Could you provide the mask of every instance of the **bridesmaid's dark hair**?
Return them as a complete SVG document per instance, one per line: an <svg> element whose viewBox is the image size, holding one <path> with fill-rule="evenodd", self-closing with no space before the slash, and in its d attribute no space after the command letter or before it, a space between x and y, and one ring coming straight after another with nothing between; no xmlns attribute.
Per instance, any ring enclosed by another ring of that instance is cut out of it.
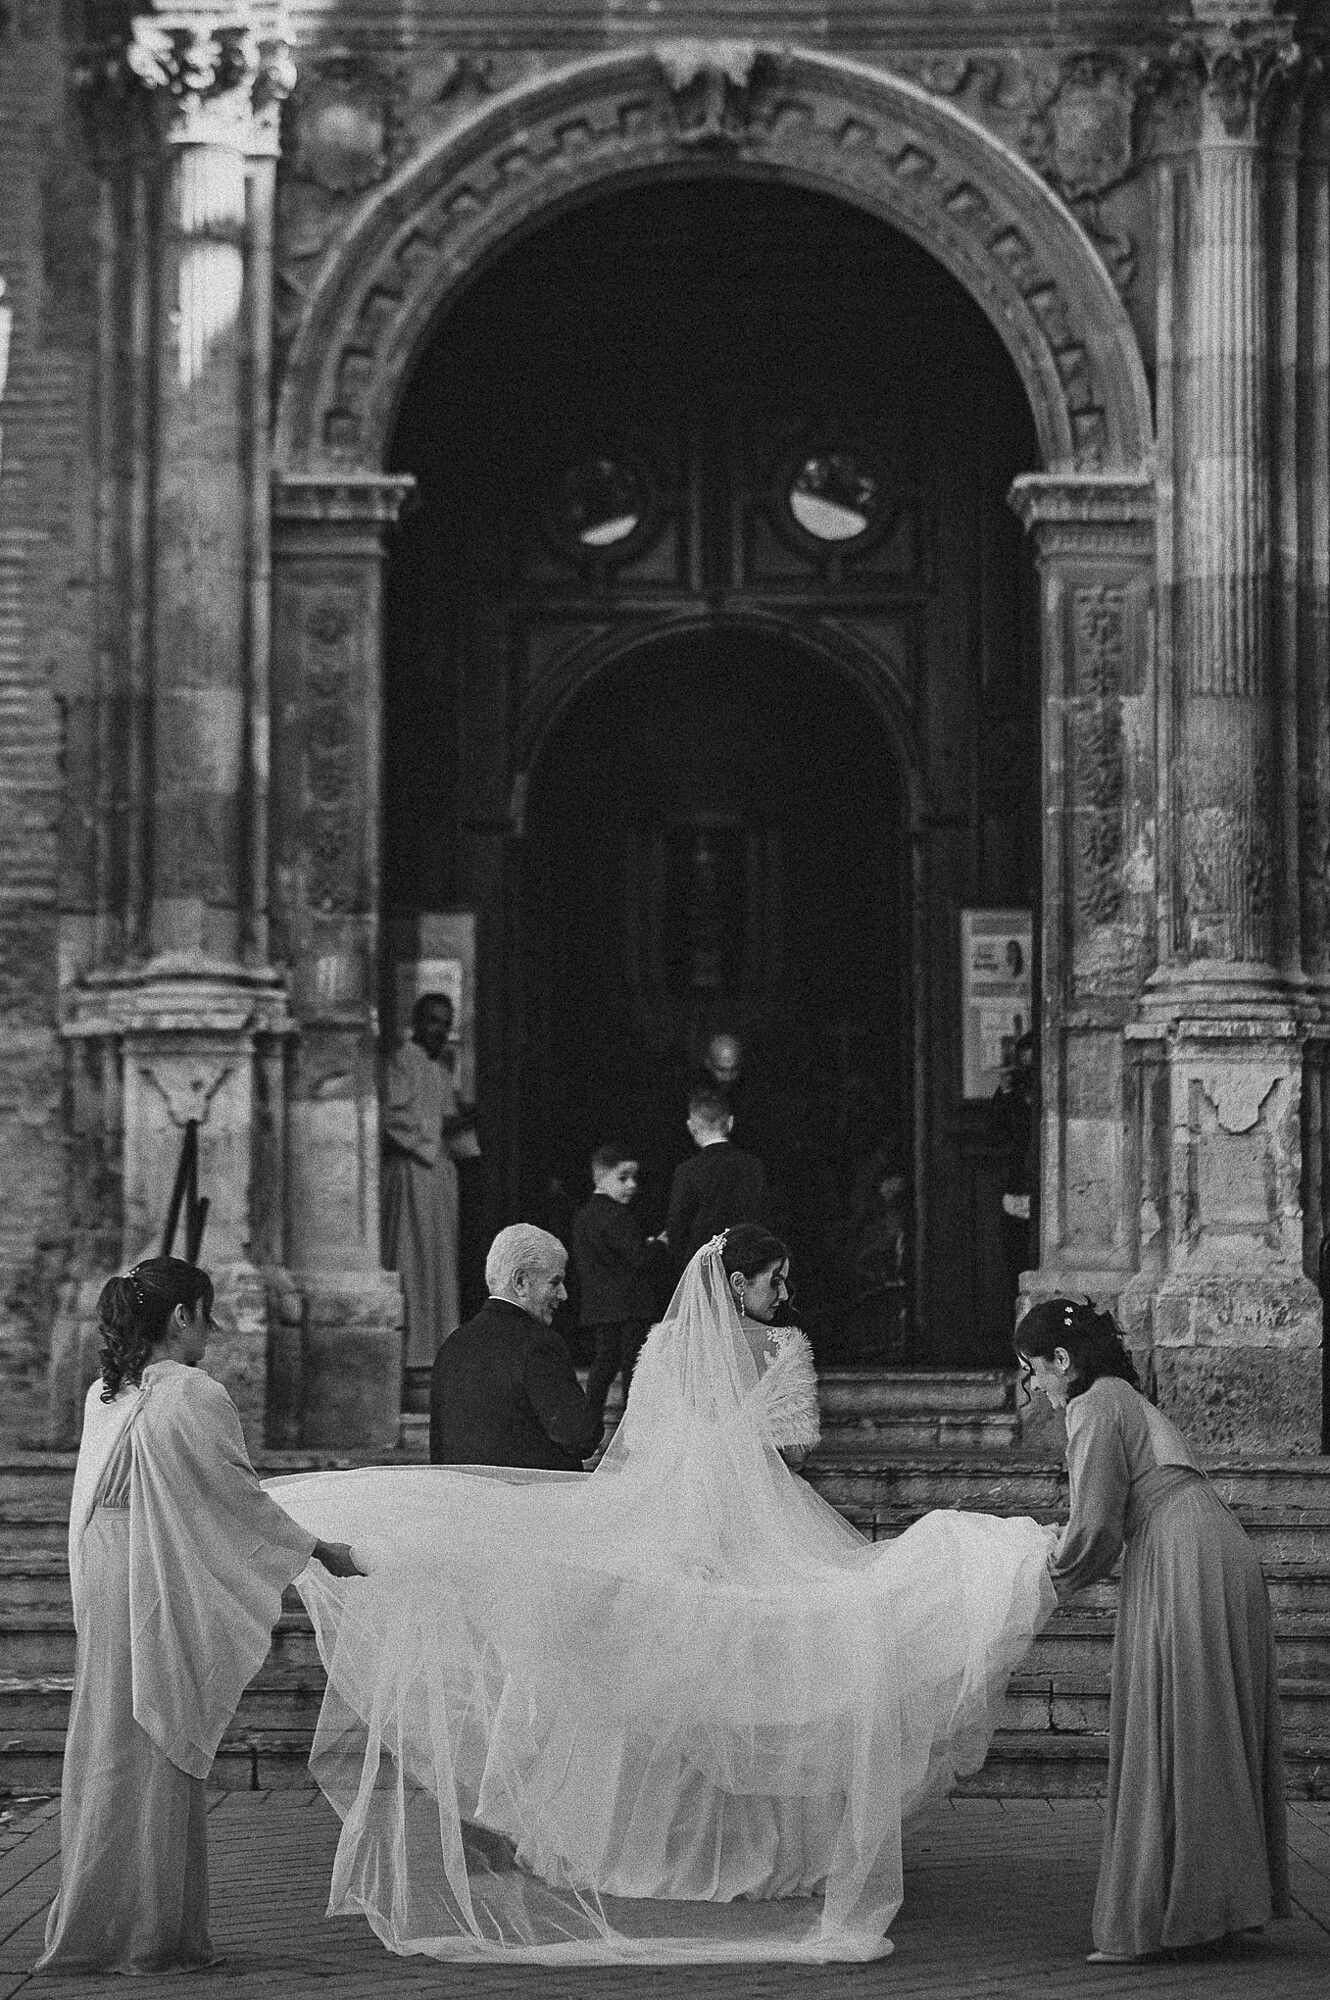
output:
<svg viewBox="0 0 1330 2000"><path fill-rule="evenodd" d="M1065 1348L1076 1370L1067 1387L1068 1400L1086 1391L1094 1381L1104 1376L1123 1379L1139 1391L1141 1381L1112 1313L1096 1311L1092 1304L1057 1296L1033 1306L1017 1326L1013 1343L1018 1356L1051 1360L1057 1348Z"/></svg>
<svg viewBox="0 0 1330 2000"><path fill-rule="evenodd" d="M786 1244L771 1232L755 1224L744 1223L732 1226L726 1232L721 1262L728 1277L737 1273L749 1280L776 1264L785 1261L789 1254Z"/></svg>
<svg viewBox="0 0 1330 2000"><path fill-rule="evenodd" d="M102 1288L97 1307L101 1336L102 1402L110 1402L125 1381L137 1386L154 1350L164 1338L171 1315L179 1304L191 1315L201 1301L210 1315L214 1297L213 1283L207 1271L173 1257L159 1256L144 1260L127 1273L110 1278Z"/></svg>

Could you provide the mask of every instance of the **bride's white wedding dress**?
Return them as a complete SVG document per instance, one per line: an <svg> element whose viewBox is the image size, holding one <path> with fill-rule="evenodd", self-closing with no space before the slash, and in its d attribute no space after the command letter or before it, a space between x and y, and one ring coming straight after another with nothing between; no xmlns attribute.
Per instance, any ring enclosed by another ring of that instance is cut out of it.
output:
<svg viewBox="0 0 1330 2000"><path fill-rule="evenodd" d="M816 1439L816 1382L803 1336L776 1333L756 1359L724 1277L719 1240L698 1253L640 1356L624 1418L602 1461L590 1476L451 1468L372 1469L269 1481L282 1506L323 1538L350 1540L371 1574L346 1583L313 1565L300 1580L329 1677L311 1768L343 1820L329 1908L362 1913L396 1952L567 1962L869 1959L890 1950L885 1933L902 1899L901 1815L984 1758L1010 1673L1055 1603L1046 1568L1049 1532L1031 1521L934 1512L891 1543L869 1544L787 1467L778 1453Z"/></svg>

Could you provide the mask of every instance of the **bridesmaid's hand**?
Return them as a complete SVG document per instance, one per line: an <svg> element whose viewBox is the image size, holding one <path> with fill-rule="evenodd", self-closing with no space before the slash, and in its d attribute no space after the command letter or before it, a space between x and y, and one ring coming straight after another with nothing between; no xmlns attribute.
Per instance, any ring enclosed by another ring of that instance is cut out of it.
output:
<svg viewBox="0 0 1330 2000"><path fill-rule="evenodd" d="M313 1558L321 1563L334 1577L345 1578L364 1576L365 1572L354 1561L350 1544L318 1541L313 1552Z"/></svg>

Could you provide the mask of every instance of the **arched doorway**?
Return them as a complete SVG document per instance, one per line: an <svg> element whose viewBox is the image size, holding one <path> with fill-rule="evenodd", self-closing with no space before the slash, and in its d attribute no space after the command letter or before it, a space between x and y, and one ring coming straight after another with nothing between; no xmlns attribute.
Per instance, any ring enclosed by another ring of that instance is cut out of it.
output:
<svg viewBox="0 0 1330 2000"><path fill-rule="evenodd" d="M632 995L599 1009L592 977L577 1017L552 972L541 992L542 937L586 936L631 968L631 927L650 918L641 887L609 909L569 858L588 829L600 855L629 840L624 794L593 786L594 768L628 744L642 790L661 801L710 703L730 710L710 731L735 761L745 738L795 776L825 837L797 914L799 983L820 956L803 1015L789 992L725 993L726 1009L747 1007L764 1062L839 1071L843 1132L866 978L914 996L867 1010L893 1025L867 1067L882 1145L902 1161L912 1249L911 1351L943 1363L996 1357L1011 1323L998 1222L1003 1171L984 1104L964 1098L960 1044L959 923L963 908L1038 905L1038 710L1028 560L1004 499L1014 475L1037 462L1033 426L1018 378L988 321L954 279L909 239L845 203L768 180L716 172L652 179L570 208L489 265L434 331L401 400L389 464L416 477L421 505L399 536L387 576L384 894L388 959L407 949L420 913L461 904L478 912L480 1094L487 1143L471 1259L488 1229L565 1189L586 1132L563 1134L603 1011L608 1068ZM676 922L660 990L676 1004L656 1057L666 1077L688 1067L700 1021L682 1007L689 869L748 923L773 871L751 865L752 814L725 807L726 770L718 763L684 817L637 815L631 839L657 843ZM891 825L898 845L876 876L855 831ZM823 1207L853 1191L854 1144L844 1142ZM566 755L570 729L588 769L575 779ZM825 1255L814 1281L828 1296L835 1282ZM834 943L855 912L854 952Z"/></svg>

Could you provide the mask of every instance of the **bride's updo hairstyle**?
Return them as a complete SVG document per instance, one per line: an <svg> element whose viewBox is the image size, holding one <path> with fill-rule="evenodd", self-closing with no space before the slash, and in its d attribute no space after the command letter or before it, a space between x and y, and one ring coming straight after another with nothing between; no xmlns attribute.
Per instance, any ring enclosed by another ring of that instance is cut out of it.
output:
<svg viewBox="0 0 1330 2000"><path fill-rule="evenodd" d="M1066 1350L1075 1370L1066 1387L1068 1400L1085 1392L1099 1377L1115 1377L1140 1390L1140 1379L1112 1313L1097 1311L1091 1304L1056 1296L1033 1306L1016 1328L1013 1345L1019 1358L1035 1357L1051 1361L1058 1347Z"/></svg>
<svg viewBox="0 0 1330 2000"><path fill-rule="evenodd" d="M722 1261L727 1278L739 1274L750 1281L772 1265L786 1261L789 1254L787 1245L771 1232L757 1225L745 1223L732 1226L726 1231Z"/></svg>
<svg viewBox="0 0 1330 2000"><path fill-rule="evenodd" d="M201 1301L210 1315L215 1291L208 1272L174 1257L158 1256L144 1260L127 1273L110 1278L102 1288L97 1307L101 1338L102 1402L111 1401L125 1381L137 1386L153 1352L164 1340L172 1313L179 1304L190 1316Z"/></svg>

